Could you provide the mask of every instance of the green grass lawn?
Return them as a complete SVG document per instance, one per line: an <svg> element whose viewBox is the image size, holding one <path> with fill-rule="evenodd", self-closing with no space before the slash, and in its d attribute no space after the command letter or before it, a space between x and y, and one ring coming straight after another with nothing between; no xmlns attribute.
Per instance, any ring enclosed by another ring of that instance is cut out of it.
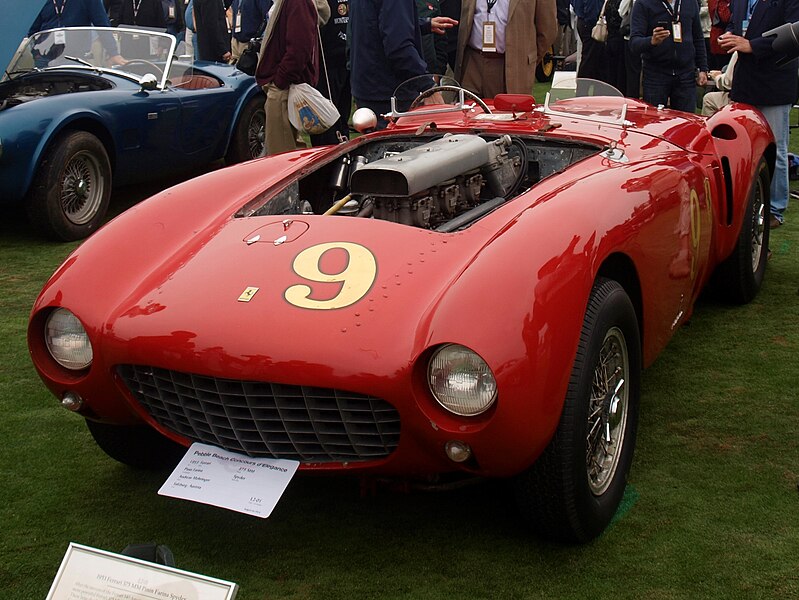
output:
<svg viewBox="0 0 799 600"><path fill-rule="evenodd" d="M689 325L681 329L663 355L645 372L638 446L625 501L615 523L595 542L577 548L539 542L520 526L503 485L484 484L446 492L403 492L379 486L376 494L362 495L357 479L295 478L270 519L262 520L208 506L162 497L156 493L167 475L134 471L107 458L93 443L81 419L61 409L36 376L27 353L25 335L28 312L42 284L75 245L52 244L35 239L18 218L8 217L0 226L0 382L2 458L0 465L0 599L44 599L70 541L117 552L130 543L154 541L170 546L179 567L240 583L239 600L395 598L616 598L791 598L799 595L799 359L799 201L794 201L784 226L772 232L772 256L762 294L748 307L731 307L702 299Z"/></svg>

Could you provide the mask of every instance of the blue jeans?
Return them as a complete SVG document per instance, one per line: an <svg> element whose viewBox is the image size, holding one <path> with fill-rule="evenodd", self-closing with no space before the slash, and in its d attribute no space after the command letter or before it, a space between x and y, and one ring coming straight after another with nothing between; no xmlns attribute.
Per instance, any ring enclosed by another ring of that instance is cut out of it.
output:
<svg viewBox="0 0 799 600"><path fill-rule="evenodd" d="M757 106L768 122L774 135L776 143L776 157L775 170L771 181L770 196L771 212L781 223L784 218L783 214L788 205L789 193L788 148L790 128L789 130L789 121L791 105Z"/></svg>
<svg viewBox="0 0 799 600"><path fill-rule="evenodd" d="M662 105L677 110L694 113L696 108L696 77L693 71L672 75L648 71L644 64L643 73L643 100L655 106Z"/></svg>

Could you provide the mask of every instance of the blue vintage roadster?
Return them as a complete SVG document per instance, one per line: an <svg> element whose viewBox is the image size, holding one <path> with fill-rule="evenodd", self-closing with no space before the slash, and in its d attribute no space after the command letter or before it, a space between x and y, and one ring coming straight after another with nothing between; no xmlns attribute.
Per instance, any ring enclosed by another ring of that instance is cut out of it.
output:
<svg viewBox="0 0 799 600"><path fill-rule="evenodd" d="M263 96L253 78L228 65L194 61L177 49L174 37L164 33L138 29L66 28L34 33L18 50L0 82L0 207L23 203L34 227L50 238L66 241L84 238L100 227L108 207L112 185L124 185L155 178L224 158L229 164L258 156L262 150L264 121ZM126 64L111 65L109 59L115 53L123 55Z"/></svg>

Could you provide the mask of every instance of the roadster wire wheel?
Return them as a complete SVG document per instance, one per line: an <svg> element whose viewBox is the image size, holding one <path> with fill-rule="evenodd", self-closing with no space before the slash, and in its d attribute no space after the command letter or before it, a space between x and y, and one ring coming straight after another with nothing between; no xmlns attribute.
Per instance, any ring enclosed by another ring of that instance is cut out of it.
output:
<svg viewBox="0 0 799 600"><path fill-rule="evenodd" d="M566 542L585 542L601 534L611 521L622 499L634 452L640 392L641 352L638 318L630 298L619 283L610 279L598 278L594 285L589 298L559 423L550 443L534 464L515 478L514 485L517 504L522 516L537 533L552 540Z"/></svg>
<svg viewBox="0 0 799 600"><path fill-rule="evenodd" d="M102 224L109 204L112 184L111 166L105 147L97 137L85 131L70 131L62 134L51 142L42 159L29 194L27 210L31 224L49 237L63 241L71 241L87 237Z"/></svg>
<svg viewBox="0 0 799 600"><path fill-rule="evenodd" d="M626 429L628 398L626 380L629 370L629 360L624 333L617 327L613 327L606 335L599 356L599 360L594 372L588 419L588 432L586 438L586 463L589 486L594 495L599 496L606 491L616 472Z"/></svg>
<svg viewBox="0 0 799 600"><path fill-rule="evenodd" d="M265 141L265 115L264 104L265 98L261 95L256 95L247 102L239 115L225 158L227 164L233 164L253 159L261 156Z"/></svg>
<svg viewBox="0 0 799 600"><path fill-rule="evenodd" d="M751 239L751 247L749 253L751 260L751 267L753 272L757 271L762 259L762 255L765 250L764 245L764 241L766 239L766 230L769 213L769 206L767 205L768 193L765 188L765 180L759 176L754 183L751 200L752 205L749 209L750 213L750 219L747 219L749 227L749 232Z"/></svg>
<svg viewBox="0 0 799 600"><path fill-rule="evenodd" d="M90 152L82 151L72 156L64 169L60 188L61 194L61 204L64 215L72 223L76 225L83 225L92 219L102 203L104 188L106 184L98 158Z"/></svg>
<svg viewBox="0 0 799 600"><path fill-rule="evenodd" d="M260 156L264 146L265 140L265 112L261 110L253 113L250 120L247 132L247 136L249 147L249 157L256 158Z"/></svg>

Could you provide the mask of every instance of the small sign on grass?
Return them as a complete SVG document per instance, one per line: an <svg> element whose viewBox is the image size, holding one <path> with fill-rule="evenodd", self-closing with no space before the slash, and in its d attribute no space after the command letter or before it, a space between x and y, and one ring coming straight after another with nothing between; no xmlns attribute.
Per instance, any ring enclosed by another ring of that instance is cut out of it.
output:
<svg viewBox="0 0 799 600"><path fill-rule="evenodd" d="M237 584L85 546L71 543L45 600L234 600L238 589Z"/></svg>

